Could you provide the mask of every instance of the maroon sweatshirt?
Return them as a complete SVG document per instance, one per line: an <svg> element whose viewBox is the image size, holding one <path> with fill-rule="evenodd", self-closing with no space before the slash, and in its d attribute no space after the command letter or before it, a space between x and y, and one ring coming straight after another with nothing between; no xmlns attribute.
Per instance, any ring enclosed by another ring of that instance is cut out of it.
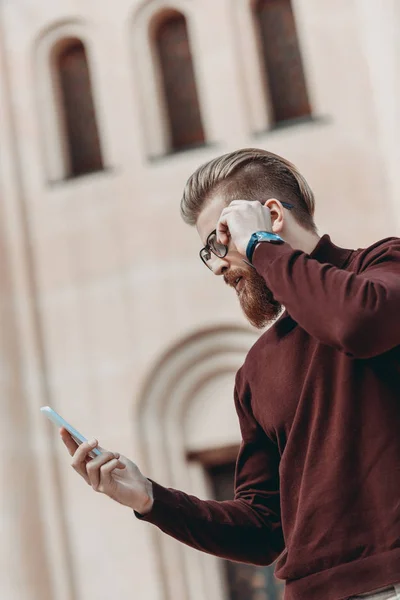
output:
<svg viewBox="0 0 400 600"><path fill-rule="evenodd" d="M255 251L253 264L287 311L253 346L237 375L234 397L242 435L242 441L237 463L234 501L206 501L153 483L155 500L152 512L142 517L175 538L195 548L227 559L259 565L268 565L277 559L276 575L286 581L286 600L339 600L400 581L400 238L385 239L366 249L354 251L337 248L325 235L310 256L284 245L260 244Z"/></svg>

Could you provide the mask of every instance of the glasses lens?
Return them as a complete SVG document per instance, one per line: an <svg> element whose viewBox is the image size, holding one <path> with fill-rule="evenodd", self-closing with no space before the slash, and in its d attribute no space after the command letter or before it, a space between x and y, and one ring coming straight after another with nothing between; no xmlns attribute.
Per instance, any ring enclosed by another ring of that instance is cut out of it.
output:
<svg viewBox="0 0 400 600"><path fill-rule="evenodd" d="M211 269L211 253L207 248L203 248L200 253L200 256L204 264L210 269Z"/></svg>
<svg viewBox="0 0 400 600"><path fill-rule="evenodd" d="M208 244L211 249L215 255L221 258L225 257L227 253L227 247L224 245L218 242L217 239L216 233L214 233L209 236L208 240Z"/></svg>

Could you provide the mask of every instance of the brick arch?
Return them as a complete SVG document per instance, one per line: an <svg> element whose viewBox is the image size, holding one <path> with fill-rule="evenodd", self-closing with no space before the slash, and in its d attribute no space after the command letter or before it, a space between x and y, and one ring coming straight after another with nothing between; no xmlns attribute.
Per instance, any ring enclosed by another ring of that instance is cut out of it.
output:
<svg viewBox="0 0 400 600"><path fill-rule="evenodd" d="M142 456L141 461L149 477L167 486L178 488L201 497L207 497L210 493L202 466L187 459L193 449L187 431L194 431L197 424L196 450L209 448L210 444L221 448L234 443L239 444L240 437L233 405L233 387L235 374L242 364L249 348L256 340L257 334L248 329L236 327L218 327L195 333L168 350L151 371L142 391L135 418ZM218 600L223 598L223 578L218 559L195 551L180 544L155 530L155 540L165 592L165 600L185 600L189 597L194 600L205 600L211 597ZM218 411L217 403L223 402L218 414L225 413L223 435L210 438L207 424L210 414L201 415L198 411L191 411L194 406L212 393L212 410ZM205 386L209 386L205 395ZM213 389L219 392L213 395Z"/></svg>

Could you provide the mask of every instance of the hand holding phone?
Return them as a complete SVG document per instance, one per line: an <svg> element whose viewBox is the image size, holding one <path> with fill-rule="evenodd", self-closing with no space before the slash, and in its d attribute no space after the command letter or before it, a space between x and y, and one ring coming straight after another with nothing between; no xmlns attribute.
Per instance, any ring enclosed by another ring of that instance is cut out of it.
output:
<svg viewBox="0 0 400 600"><path fill-rule="evenodd" d="M70 434L73 439L77 445L87 442L86 438L49 406L45 406L40 409L43 414L58 427L66 429ZM97 448L93 448L89 454L90 458L95 458L95 456L101 456L101 451Z"/></svg>
<svg viewBox="0 0 400 600"><path fill-rule="evenodd" d="M150 511L153 505L153 497L152 484L140 471L136 464L120 454L107 451L103 449L99 449L97 440L89 441L50 407L42 407L41 411L55 424L61 428L60 435L72 458L72 468L96 491L104 494L116 501L131 508L139 513L144 514Z"/></svg>

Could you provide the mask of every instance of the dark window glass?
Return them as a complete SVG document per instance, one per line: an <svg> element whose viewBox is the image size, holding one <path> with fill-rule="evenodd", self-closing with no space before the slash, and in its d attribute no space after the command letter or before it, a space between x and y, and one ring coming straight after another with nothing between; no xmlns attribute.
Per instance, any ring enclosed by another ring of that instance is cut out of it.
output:
<svg viewBox="0 0 400 600"><path fill-rule="evenodd" d="M178 13L174 13L161 23L156 32L156 42L161 68L162 79L169 121L171 141L171 149L175 151L202 144L205 140L200 110L189 39L185 17Z"/></svg>
<svg viewBox="0 0 400 600"><path fill-rule="evenodd" d="M262 56L264 63L268 83L273 122L277 123L310 115L311 109L308 96L294 17L290 0L258 0L255 5L255 16L260 35Z"/></svg>
<svg viewBox="0 0 400 600"><path fill-rule="evenodd" d="M61 88L62 101L70 162L70 171L68 175L73 177L104 169L92 93L89 69L85 49L82 43L78 40L74 40L59 53L57 64Z"/></svg>
<svg viewBox="0 0 400 600"><path fill-rule="evenodd" d="M229 594L229 600L283 600L283 583L278 581L273 574L274 569L273 566L267 567L259 567L228 561L224 561L226 575L228 584ZM215 499L222 501L233 499L234 493L234 481L235 463L229 463L223 465L212 467L207 469L212 485Z"/></svg>

